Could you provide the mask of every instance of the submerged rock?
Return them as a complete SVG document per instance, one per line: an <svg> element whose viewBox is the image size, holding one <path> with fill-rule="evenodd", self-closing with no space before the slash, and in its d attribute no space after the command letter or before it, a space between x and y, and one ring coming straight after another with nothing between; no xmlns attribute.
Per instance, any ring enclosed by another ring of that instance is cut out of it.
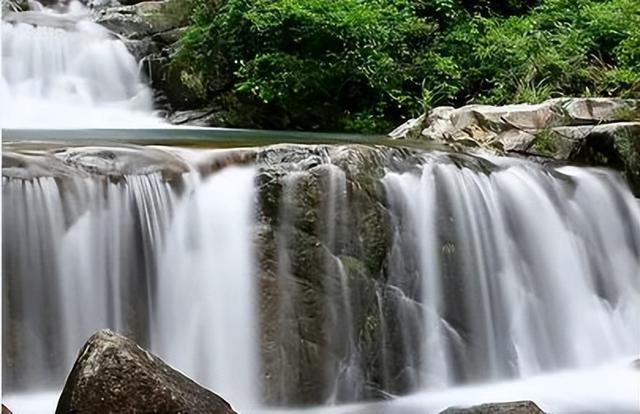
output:
<svg viewBox="0 0 640 414"><path fill-rule="evenodd" d="M167 365L163 361L136 345L133 341L107 330L103 330L94 334L83 347L68 377L56 410L56 414L64 414L68 413L81 414L116 412L191 413L234 414L232 407L219 396L204 388Z"/></svg>
<svg viewBox="0 0 640 414"><path fill-rule="evenodd" d="M440 414L545 414L533 401L515 401L517 402L491 403L464 408L451 407L441 412Z"/></svg>

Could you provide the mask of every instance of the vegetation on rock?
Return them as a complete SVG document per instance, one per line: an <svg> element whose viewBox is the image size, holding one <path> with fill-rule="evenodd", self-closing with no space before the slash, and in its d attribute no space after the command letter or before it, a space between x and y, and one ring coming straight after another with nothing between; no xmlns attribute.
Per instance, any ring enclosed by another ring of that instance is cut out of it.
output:
<svg viewBox="0 0 640 414"><path fill-rule="evenodd" d="M633 0L515 0L506 1L428 0L304 0L194 0L192 21L173 60L173 65L196 95L225 109L224 123L229 126L372 132L383 132L404 118L417 116L432 105L478 103L536 102L563 95L640 97L640 2Z"/></svg>

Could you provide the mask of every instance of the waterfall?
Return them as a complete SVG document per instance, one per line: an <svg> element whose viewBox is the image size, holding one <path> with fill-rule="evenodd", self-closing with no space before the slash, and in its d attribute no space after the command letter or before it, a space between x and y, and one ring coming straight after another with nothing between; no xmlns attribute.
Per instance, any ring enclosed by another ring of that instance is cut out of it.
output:
<svg viewBox="0 0 640 414"><path fill-rule="evenodd" d="M415 258L426 310L423 350L426 356L422 369L425 386L441 380L443 387L452 383L526 376L565 368L586 367L636 352L640 339L640 332L632 327L640 326L640 213L637 201L608 173L567 167L559 170L558 177L525 164L511 166L489 175L481 174L449 164L427 163L419 175L390 173L384 179L392 208L399 220L398 231L406 249L400 255Z"/></svg>
<svg viewBox="0 0 640 414"><path fill-rule="evenodd" d="M237 401L234 406L242 408L251 407L257 400L257 343L252 255L253 168L230 167L219 173L203 179L194 171L186 175L181 195L159 173L123 176L117 180L98 176L19 179L3 177L3 235L7 241L3 253L3 304L4 308L3 383L8 391L47 389L61 386L83 343L95 330L106 327L125 333L162 356L165 360L201 383Z"/></svg>
<svg viewBox="0 0 640 414"><path fill-rule="evenodd" d="M208 151L194 150L191 159L178 149L129 148L121 154L128 160L156 159L167 171L151 168L151 161L139 162L118 176L95 168L96 149L73 149L73 157L53 153L66 166L35 161L40 155L26 150L22 158L7 152L3 170L3 384L10 393L59 388L81 343L95 330L107 327L123 332L242 409L259 413L261 404L279 407L350 402L436 390L452 405L460 398L459 386L519 380L530 381L566 370L591 370L614 361L637 359L640 319L640 204L614 172L573 167L545 168L527 162L372 148L294 146L258 148L238 165L213 162ZM169 155L186 157L187 170L175 175ZM616 407L629 407L628 394L611 394ZM105 159L124 166L116 150ZM36 176L25 173L26 159L33 163ZM576 399L591 398L587 388ZM544 407L546 394L535 394Z"/></svg>
<svg viewBox="0 0 640 414"><path fill-rule="evenodd" d="M62 12L47 9L8 14L2 23L2 79L0 83L0 97L3 102L12 104L3 106L2 121L3 128L98 128L131 127L135 128L159 126L160 122L152 116L152 95L150 89L142 83L137 63L124 44L106 29L88 20L88 15L75 2L70 10Z"/></svg>
<svg viewBox="0 0 640 414"><path fill-rule="evenodd" d="M27 180L3 178L3 235L7 241L3 249L3 301L4 351L3 368L5 389L28 387L36 388L60 386L79 349L88 336L101 326L133 334L142 343L148 344L149 332L147 320L150 314L153 267L157 246L161 244L173 199L172 191L159 174L141 176L124 176L122 182L113 182L106 178L80 177L69 179L42 177Z"/></svg>
<svg viewBox="0 0 640 414"><path fill-rule="evenodd" d="M256 383L259 373L257 362L257 329L256 325L257 303L254 279L252 226L254 169L246 167L230 167L192 186L193 190L176 207L175 217L168 231L170 236L159 259L156 321L152 343L155 350L177 368L187 373L201 384L223 395L239 409L252 409L258 400Z"/></svg>

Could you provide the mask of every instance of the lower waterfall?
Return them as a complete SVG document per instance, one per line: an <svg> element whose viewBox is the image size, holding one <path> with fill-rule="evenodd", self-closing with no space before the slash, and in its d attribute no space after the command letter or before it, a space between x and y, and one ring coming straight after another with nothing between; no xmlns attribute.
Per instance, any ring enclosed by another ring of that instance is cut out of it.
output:
<svg viewBox="0 0 640 414"><path fill-rule="evenodd" d="M152 339L152 349L177 368L188 373L199 383L223 395L239 409L250 410L259 401L256 384L259 373L257 364L258 352L256 317L258 310L253 276L254 272L252 228L254 169L246 167L229 167L195 185L191 194L187 194L176 207L174 219L168 230L168 240L159 259L157 286L157 307Z"/></svg>
<svg viewBox="0 0 640 414"><path fill-rule="evenodd" d="M390 174L384 178L390 201L399 223L397 237L402 246L397 262L402 267L410 256L416 263L414 270L418 275L425 318L423 376L425 385L445 386L460 382L528 376L564 368L591 366L620 355L633 354L640 342L640 330L630 328L639 325L640 219L637 201L606 174L567 167L558 171L573 179L571 183L526 166L514 166L487 176L450 165L430 164L423 167L422 174Z"/></svg>
<svg viewBox="0 0 640 414"><path fill-rule="evenodd" d="M594 370L638 358L640 315L640 204L617 175L605 170L570 167L544 168L524 161L467 159L441 154L346 147L278 146L255 149L240 165L221 165L206 161L205 151L198 159L181 158L181 151L156 148L188 166L181 172L144 168L115 175L82 165L78 158L45 172L34 153L6 150L5 155L25 162L3 162L3 386L11 401L28 410L20 395L60 389L81 344L95 330L107 327L128 335L189 376L221 394L243 412L292 407L352 403L404 395L412 395L361 409L365 412L434 412L460 401L464 388L513 381L513 395L536 398L541 406L558 407L564 412L581 412L577 405L555 405L525 386L555 374L554 387L560 387L575 370ZM632 411L637 395L620 386L595 412L608 412L606 407ZM90 148L92 156L118 163L118 155ZM628 368L622 368L624 381L639 381ZM431 405L421 401L423 392L435 393ZM587 386L576 400L590 396Z"/></svg>

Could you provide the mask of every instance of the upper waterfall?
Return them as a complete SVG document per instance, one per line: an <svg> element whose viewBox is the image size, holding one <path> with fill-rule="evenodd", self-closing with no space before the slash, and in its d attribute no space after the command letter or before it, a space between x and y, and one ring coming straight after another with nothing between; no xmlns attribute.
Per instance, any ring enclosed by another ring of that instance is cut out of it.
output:
<svg viewBox="0 0 640 414"><path fill-rule="evenodd" d="M49 9L39 6L33 11L8 13L2 21L2 79L0 83L0 98L3 103L1 122L2 128L95 128L150 127L160 125L160 121L152 115L153 104L151 91L142 81L138 65L121 40L100 25L93 23L87 10L78 3L72 2L67 8Z"/></svg>

